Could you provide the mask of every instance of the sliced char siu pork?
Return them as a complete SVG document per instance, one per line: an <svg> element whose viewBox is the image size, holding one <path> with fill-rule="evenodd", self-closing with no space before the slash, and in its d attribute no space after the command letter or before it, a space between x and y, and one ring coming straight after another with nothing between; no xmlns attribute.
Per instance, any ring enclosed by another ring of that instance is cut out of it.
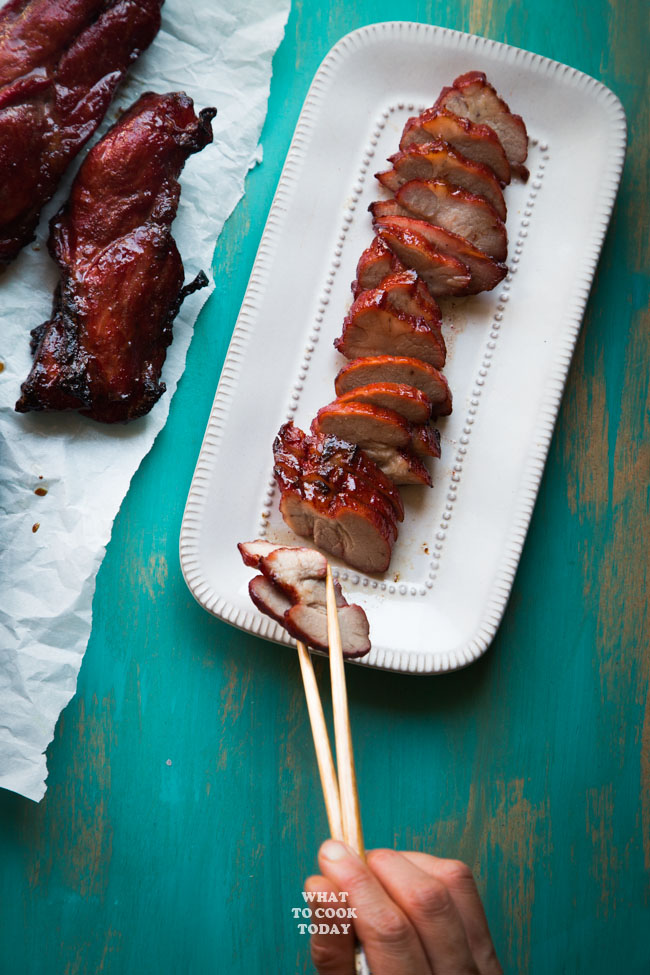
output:
<svg viewBox="0 0 650 975"><path fill-rule="evenodd" d="M443 89L435 104L433 109L444 109L473 123L483 124L491 128L499 138L512 169L518 175L525 179L529 175L524 165L528 152L528 139L526 127L521 116L513 114L504 100L500 98L493 86L488 83L484 73L472 71L458 77L451 86Z"/></svg>
<svg viewBox="0 0 650 975"><path fill-rule="evenodd" d="M470 243L466 238L411 215L405 216L397 214L403 209L393 201L382 201L382 204L371 204L371 211L375 216L375 230L379 232L405 230L417 234L426 239L433 248L464 263L470 274L470 281L464 293L469 295L491 290L507 275L507 267L505 263L497 262Z"/></svg>
<svg viewBox="0 0 650 975"><path fill-rule="evenodd" d="M375 174L378 181L394 195L404 183L414 179L430 179L441 180L487 200L494 208L501 219L505 221L507 211L501 187L492 170L486 166L468 159L444 142L438 141L428 144L412 144L406 151L397 153L388 159L394 165L391 170Z"/></svg>
<svg viewBox="0 0 650 975"><path fill-rule="evenodd" d="M375 176L394 197L370 205L376 236L360 257L352 287L354 299L334 347L349 360L335 378L336 400L318 411L308 435L285 423L274 443L275 476L281 492L281 512L292 530L361 571L383 572L388 566L402 513L387 485L399 496L396 485L432 485L424 457L440 457L440 436L430 419L452 413L452 397L445 377L439 371L447 358L437 297L458 297L492 290L507 274L506 206L503 191L513 174L524 176L528 144L525 127L480 72L469 72L444 89L433 107L407 121L391 169ZM295 595L277 587L267 572L250 584L275 618L292 616Z"/></svg>
<svg viewBox="0 0 650 975"><path fill-rule="evenodd" d="M404 151L414 144L428 144L438 141L443 141L472 161L488 166L502 184L507 185L511 180L510 165L502 145L496 133L487 125L476 124L465 118L461 118L449 111L442 109L430 108L418 116L408 120L403 131L399 149Z"/></svg>
<svg viewBox="0 0 650 975"><path fill-rule="evenodd" d="M472 279L468 267L458 259L443 254L432 245L422 234L403 227L378 228L378 235L404 265L417 272L433 297L458 296L470 293ZM421 358L426 358L414 350L410 351L393 347L377 350L388 354L411 355ZM424 360L439 368L444 362L440 363L428 358Z"/></svg>
<svg viewBox="0 0 650 975"><path fill-rule="evenodd" d="M250 542L238 543L238 549L242 557L244 564L250 567L259 568L260 562L263 557L268 555L279 546L263 539L257 539Z"/></svg>
<svg viewBox="0 0 650 975"><path fill-rule="evenodd" d="M378 445L372 448L366 448L364 452L381 470L388 477L397 485L404 486L412 485L432 487L431 475L421 458L410 448L397 448L384 445Z"/></svg>
<svg viewBox="0 0 650 975"><path fill-rule="evenodd" d="M435 368L419 359L408 357L383 355L355 359L340 370L335 381L336 394L340 397L353 390L373 384L401 384L417 388L425 394L431 403L433 415L441 416L450 414L452 409L452 398L446 378Z"/></svg>
<svg viewBox="0 0 650 975"><path fill-rule="evenodd" d="M356 444L364 450L380 446L387 446L404 449L409 448L420 456L440 456L439 438L436 431L426 423L419 424L409 423L404 417L392 410L357 401L347 401L342 403L337 400L319 410L312 424L312 433L331 435L347 442Z"/></svg>
<svg viewBox="0 0 650 975"><path fill-rule="evenodd" d="M378 382L356 388L336 398L339 403L360 402L391 410L397 413L410 423L425 423L429 421L432 415L432 404L428 396L423 392L414 387L405 384Z"/></svg>
<svg viewBox="0 0 650 975"><path fill-rule="evenodd" d="M337 401L319 410L312 424L312 432L316 435L328 434L355 444L380 468L382 472L396 484L404 485L409 484L431 485L431 477L422 460L424 456L440 457L439 433L427 424L409 424L395 412L356 402L342 404Z"/></svg>
<svg viewBox="0 0 650 975"><path fill-rule="evenodd" d="M385 277L393 272L406 270L403 266L380 238L375 237L369 247L364 250L358 262L356 270L356 278L352 285L353 294L355 298L364 290L371 289L377 287Z"/></svg>
<svg viewBox="0 0 650 975"><path fill-rule="evenodd" d="M435 328L440 328L442 321L442 317L439 306L426 287L413 270L404 270L390 274L382 280L375 292L383 291L386 296L387 305L393 310L399 313L422 318Z"/></svg>
<svg viewBox="0 0 650 975"><path fill-rule="evenodd" d="M411 180L400 187L395 196L396 202L416 216L466 239L476 247L497 261L503 261L507 253L507 235L505 226L492 206L482 198L453 187L443 181L427 180Z"/></svg>
<svg viewBox="0 0 650 975"><path fill-rule="evenodd" d="M333 342L338 351L348 359L353 359L368 355L388 354L392 353L417 357L439 368L444 365L446 350L439 324L423 318L401 313L391 308L387 293L381 288L362 292L354 302L344 321L342 335Z"/></svg>
<svg viewBox="0 0 650 975"><path fill-rule="evenodd" d="M395 492L394 485L362 451L348 443L342 443L335 438L307 436L290 422L281 428L274 444L274 472L281 494L280 509L285 521L296 534L313 539L315 545L362 572L381 573L388 569L393 545L398 533L395 507L385 483ZM355 470L374 473L372 480L366 476L354 477Z"/></svg>
<svg viewBox="0 0 650 975"><path fill-rule="evenodd" d="M249 583L249 593L254 604L286 629L295 638L316 649L328 651L326 595L327 560L322 554L312 549L301 547L277 547L261 539L250 543L240 543L238 547L246 565L251 565L262 572ZM364 656L370 648L368 619L359 605L349 605L342 593L339 582L335 581L334 585L344 655L348 657Z"/></svg>

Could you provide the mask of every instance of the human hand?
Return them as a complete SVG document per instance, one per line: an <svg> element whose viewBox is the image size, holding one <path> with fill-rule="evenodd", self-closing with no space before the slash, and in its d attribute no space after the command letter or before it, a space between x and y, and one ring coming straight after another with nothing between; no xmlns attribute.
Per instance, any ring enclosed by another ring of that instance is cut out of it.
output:
<svg viewBox="0 0 650 975"><path fill-rule="evenodd" d="M352 909L354 930L364 949L372 975L502 975L474 878L468 867L456 860L447 860L421 853L379 849L368 853L366 864L344 844L329 839L319 849L319 865L322 875L307 878L305 890L328 895L346 892L348 896L338 902ZM320 975L354 975L354 934L351 927L347 934L314 934L311 941L312 959Z"/></svg>

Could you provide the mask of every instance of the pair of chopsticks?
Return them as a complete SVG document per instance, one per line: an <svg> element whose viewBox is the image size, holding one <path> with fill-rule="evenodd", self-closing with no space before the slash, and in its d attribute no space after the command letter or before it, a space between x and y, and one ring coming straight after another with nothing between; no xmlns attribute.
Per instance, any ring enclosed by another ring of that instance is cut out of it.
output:
<svg viewBox="0 0 650 975"><path fill-rule="evenodd" d="M351 734L341 639L331 567L328 563L326 577L326 600L329 653L335 740L338 774L335 767L311 656L303 642L297 642L301 671L330 832L333 839L344 842L365 861L365 851L360 813ZM357 943L355 951L355 970L358 975L370 975L363 949Z"/></svg>

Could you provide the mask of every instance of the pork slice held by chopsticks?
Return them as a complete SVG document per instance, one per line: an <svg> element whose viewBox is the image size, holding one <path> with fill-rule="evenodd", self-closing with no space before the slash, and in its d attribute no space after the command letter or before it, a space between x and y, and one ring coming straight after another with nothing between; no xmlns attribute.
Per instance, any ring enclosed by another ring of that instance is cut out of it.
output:
<svg viewBox="0 0 650 975"><path fill-rule="evenodd" d="M249 594L256 607L280 624L296 639L316 649L326 651L328 647L325 579L328 561L321 553L306 547L278 547L264 540L257 540L238 544L244 563L260 569L262 574L253 578L249 584ZM348 604L337 581L335 586L338 611L345 657L364 656L370 649L368 620L361 606Z"/></svg>

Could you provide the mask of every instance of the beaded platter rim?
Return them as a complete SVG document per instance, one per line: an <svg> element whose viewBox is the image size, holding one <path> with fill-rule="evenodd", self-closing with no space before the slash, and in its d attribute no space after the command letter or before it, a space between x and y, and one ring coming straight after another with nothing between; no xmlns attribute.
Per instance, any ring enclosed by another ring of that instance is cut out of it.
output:
<svg viewBox="0 0 650 975"><path fill-rule="evenodd" d="M355 662L362 666L421 675L440 673L465 667L486 652L503 616L531 518L582 317L618 189L625 155L626 125L624 110L618 98L599 81L566 65L514 47L477 36L430 25L396 21L365 26L343 37L329 52L316 73L301 112L261 240L245 296L228 351L187 500L180 537L180 562L185 581L199 604L210 613L239 628L275 642L294 645L284 630L271 620L254 610L244 611L215 590L205 575L199 549L210 476L214 468L246 350L253 333L257 299L262 292L286 209L286 199L297 176L314 123L314 116L326 93L329 81L343 59L378 39L391 38L441 44L450 49L496 53L499 59L543 75L559 75L563 83L590 93L607 109L609 122L605 175L595 207L595 228L585 245L579 272L568 303L562 338L558 347L535 434L535 444L524 473L503 558L495 573L483 616L471 639L458 652L442 653L374 648L367 657ZM500 295L483 348L480 370L476 378L454 464L461 464L471 436L474 413L479 407L481 388L489 370L513 275L516 271L536 194L541 190L543 170L548 160L548 146L539 144L542 164L536 163L507 276L498 288ZM447 503L436 535L429 579L432 585L444 547L445 533L454 505L459 476L455 465L451 475ZM336 251L326 276L329 281L337 256ZM344 582L349 575L362 575L343 570L340 576ZM349 215L344 213L342 234L345 230ZM273 496L270 486L267 495L269 505Z"/></svg>

